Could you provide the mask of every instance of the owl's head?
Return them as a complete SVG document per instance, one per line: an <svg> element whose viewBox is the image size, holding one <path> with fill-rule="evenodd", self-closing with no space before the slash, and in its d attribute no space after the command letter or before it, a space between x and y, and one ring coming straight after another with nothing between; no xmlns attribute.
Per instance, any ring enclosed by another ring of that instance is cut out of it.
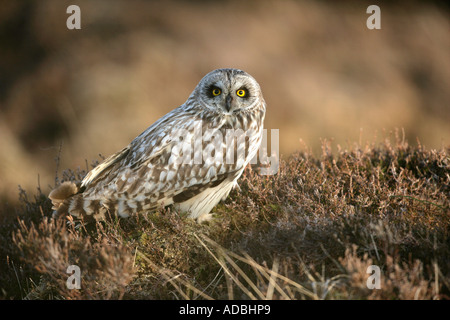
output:
<svg viewBox="0 0 450 320"><path fill-rule="evenodd" d="M193 94L202 105L207 108L218 113L232 115L232 114L256 107L260 108L264 108L264 102L259 84L256 81L250 74L238 69L217 69L204 76L195 89Z"/></svg>

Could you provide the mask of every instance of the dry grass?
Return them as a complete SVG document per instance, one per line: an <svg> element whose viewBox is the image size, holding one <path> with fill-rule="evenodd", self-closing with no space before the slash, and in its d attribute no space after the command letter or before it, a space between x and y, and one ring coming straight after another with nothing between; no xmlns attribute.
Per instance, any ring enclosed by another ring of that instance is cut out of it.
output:
<svg viewBox="0 0 450 320"><path fill-rule="evenodd" d="M26 193L21 194L21 207L16 209L20 218L6 221L0 228L0 292L4 298L23 299L329 299L448 299L450 295L449 235L450 191L450 166L449 149L427 150L421 146L412 146L397 136L380 144L354 145L345 149L338 146L332 151L330 143L324 141L322 154L316 157L308 151L299 152L282 162L278 174L273 176L260 176L249 168L240 180L240 191L235 190L226 201L215 208L216 216L212 222L200 225L169 208L150 214L75 227L50 219L51 210L49 200L40 192L32 199L28 199ZM67 266L77 264L82 272L81 290L70 290L66 288ZM370 264L381 267L381 289L368 289L366 284ZM62 180L79 178L85 173L66 171Z"/></svg>

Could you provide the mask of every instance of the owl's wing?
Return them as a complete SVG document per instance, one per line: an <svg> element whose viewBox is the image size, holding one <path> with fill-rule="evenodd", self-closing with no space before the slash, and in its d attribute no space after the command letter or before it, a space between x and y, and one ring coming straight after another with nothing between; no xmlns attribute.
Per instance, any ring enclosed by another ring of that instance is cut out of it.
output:
<svg viewBox="0 0 450 320"><path fill-rule="evenodd" d="M114 166L116 164L125 158L128 154L130 150L130 145L120 151L112 155L106 159L98 165L87 174L82 181L80 188L85 188L92 183L95 179L99 179L100 177L104 176L109 173Z"/></svg>
<svg viewBox="0 0 450 320"><path fill-rule="evenodd" d="M171 127L170 123L165 123L169 119L174 116L179 108L176 108L157 121L137 137L126 147L106 159L93 169L86 175L81 183L80 189L84 189L91 185L95 184L96 185L102 181L112 179L107 179L107 176L111 174L116 175L122 171L130 167L137 167L144 162L159 156L169 145L167 144L162 144L158 145L157 141L159 137L164 135L171 131ZM163 127L163 132L157 132L157 129Z"/></svg>
<svg viewBox="0 0 450 320"><path fill-rule="evenodd" d="M176 202L192 197L208 188L215 187L227 179L235 179L242 168L237 168L235 164L222 164L216 161L209 161L204 159L205 141L198 141L193 130L186 130L182 143L179 139L181 135L173 128L166 128L165 133L158 136L164 139L158 138L154 145L150 138L143 135L139 141L146 141L144 145L133 142L128 153L115 170L117 178L113 181L118 198L132 197L144 194L156 201L172 199ZM194 146L198 143L202 144L198 149ZM187 144L189 152L183 149ZM168 204L172 201L164 201ZM221 148L226 147L222 144Z"/></svg>
<svg viewBox="0 0 450 320"><path fill-rule="evenodd" d="M171 149L173 142L157 147L158 150L147 157L140 154L138 155L134 152L131 144L106 159L88 173L84 178L81 183L80 189L85 188L94 183L99 182L106 178L113 170L115 175L120 172L115 170L122 168L128 169L129 168L138 168L147 163L154 161Z"/></svg>
<svg viewBox="0 0 450 320"><path fill-rule="evenodd" d="M141 172L152 168L154 163L160 166L167 161L167 156L170 152L174 142L169 140L165 143L156 146L149 150L134 141L129 145L106 159L88 173L83 180L80 187L82 191L89 187L96 189L96 195L101 194L100 190L105 187L115 184L121 184L121 181L126 182L139 171ZM125 185L119 188L116 185L115 191L126 191Z"/></svg>

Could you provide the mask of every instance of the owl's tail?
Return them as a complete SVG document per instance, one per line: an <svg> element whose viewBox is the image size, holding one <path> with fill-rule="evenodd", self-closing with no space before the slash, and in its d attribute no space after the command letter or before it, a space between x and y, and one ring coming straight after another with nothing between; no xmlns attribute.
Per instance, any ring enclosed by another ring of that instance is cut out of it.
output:
<svg viewBox="0 0 450 320"><path fill-rule="evenodd" d="M67 200L79 192L79 186L73 182L64 182L59 186L52 190L48 196L51 201L53 206L52 209L56 211L53 212L53 217L56 218L65 215L69 214L69 207L70 201Z"/></svg>
<svg viewBox="0 0 450 320"><path fill-rule="evenodd" d="M70 216L78 220L91 221L92 219L97 220L104 220L106 212L112 215L116 214L116 208L121 209L126 209L131 210L131 208L123 203L121 204L116 200L113 199L105 202L104 204L102 200L94 199L85 199L83 191L84 189L79 182L78 184L71 182L65 182L51 191L48 197L52 202L53 218L57 218L61 217ZM119 216L124 213L118 212Z"/></svg>

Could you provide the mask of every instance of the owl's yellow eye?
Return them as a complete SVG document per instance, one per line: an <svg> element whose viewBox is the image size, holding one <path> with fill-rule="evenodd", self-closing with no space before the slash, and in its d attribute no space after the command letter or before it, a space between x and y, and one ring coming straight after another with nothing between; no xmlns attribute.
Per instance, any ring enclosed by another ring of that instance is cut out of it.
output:
<svg viewBox="0 0 450 320"><path fill-rule="evenodd" d="M221 94L221 90L218 88L214 88L212 91L213 96L217 96Z"/></svg>
<svg viewBox="0 0 450 320"><path fill-rule="evenodd" d="M240 89L236 91L237 96L241 97L245 97L247 93L245 89Z"/></svg>

